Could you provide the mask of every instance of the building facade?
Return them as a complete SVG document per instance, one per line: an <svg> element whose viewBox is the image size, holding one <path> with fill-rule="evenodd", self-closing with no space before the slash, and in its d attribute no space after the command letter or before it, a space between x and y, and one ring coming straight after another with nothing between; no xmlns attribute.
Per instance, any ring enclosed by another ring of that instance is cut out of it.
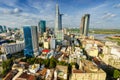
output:
<svg viewBox="0 0 120 80"><path fill-rule="evenodd" d="M6 54L11 54L19 52L23 50L25 46L24 43L25 42L20 42L22 43L15 43L7 44L3 44L1 48L1 51Z"/></svg>
<svg viewBox="0 0 120 80"><path fill-rule="evenodd" d="M106 74L103 70L99 68L90 61L86 60L80 60L79 69L75 69L75 67L72 68L72 73L70 77L70 80L106 80Z"/></svg>
<svg viewBox="0 0 120 80"><path fill-rule="evenodd" d="M58 3L56 6L56 10L55 21L55 30L54 28L55 32L61 30L62 30L62 15L64 14L60 14L59 9Z"/></svg>
<svg viewBox="0 0 120 80"><path fill-rule="evenodd" d="M24 35L24 39L25 45L24 54L26 57L30 57L37 56L39 53L39 48L38 39L37 26L25 26L23 27Z"/></svg>
<svg viewBox="0 0 120 80"><path fill-rule="evenodd" d="M90 14L86 14L82 17L80 27L80 31L81 35L88 36L89 26L90 18Z"/></svg>
<svg viewBox="0 0 120 80"><path fill-rule="evenodd" d="M46 21L42 20L41 19L38 25L39 27L39 31L42 35L45 31L46 33Z"/></svg>

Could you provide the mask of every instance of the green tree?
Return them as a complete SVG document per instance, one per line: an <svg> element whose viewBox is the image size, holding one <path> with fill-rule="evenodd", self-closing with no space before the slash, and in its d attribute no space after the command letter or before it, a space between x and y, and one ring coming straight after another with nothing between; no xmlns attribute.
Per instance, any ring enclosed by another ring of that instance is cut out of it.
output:
<svg viewBox="0 0 120 80"><path fill-rule="evenodd" d="M120 71L116 70L114 70L113 78L114 77L115 78L119 78L120 76Z"/></svg>
<svg viewBox="0 0 120 80"><path fill-rule="evenodd" d="M45 67L49 68L50 63L50 59L45 59L44 61Z"/></svg>
<svg viewBox="0 0 120 80"><path fill-rule="evenodd" d="M10 71L13 63L13 60L12 59L8 59L8 60L2 62L3 72L2 70L2 74L4 77L7 73L8 72Z"/></svg>
<svg viewBox="0 0 120 80"><path fill-rule="evenodd" d="M35 58L28 58L27 61L29 64L34 64L35 60Z"/></svg>
<svg viewBox="0 0 120 80"><path fill-rule="evenodd" d="M79 65L76 63L75 64L75 68L78 69L79 69Z"/></svg>
<svg viewBox="0 0 120 80"><path fill-rule="evenodd" d="M70 64L68 64L68 73L71 73L72 69L72 65Z"/></svg>
<svg viewBox="0 0 120 80"><path fill-rule="evenodd" d="M69 65L64 61L60 61L59 60L58 65L63 65L64 66Z"/></svg>
<svg viewBox="0 0 120 80"><path fill-rule="evenodd" d="M50 68L55 68L57 63L57 60L55 58L51 58L50 61L49 69Z"/></svg>

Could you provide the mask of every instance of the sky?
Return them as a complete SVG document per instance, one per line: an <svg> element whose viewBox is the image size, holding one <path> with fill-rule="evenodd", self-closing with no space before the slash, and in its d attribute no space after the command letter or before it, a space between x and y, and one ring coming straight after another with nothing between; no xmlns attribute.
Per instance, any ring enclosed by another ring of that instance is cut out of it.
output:
<svg viewBox="0 0 120 80"><path fill-rule="evenodd" d="M24 26L25 25L38 25L38 22L41 20L46 20L47 27L54 27L55 23L55 5L58 4L59 6L60 13L64 14L63 17L62 24L63 22L63 27L74 28L79 28L82 16L85 14L90 14L90 28L110 29L120 29L120 0L0 0L0 25L5 25L9 27L17 27L19 28Z"/></svg>

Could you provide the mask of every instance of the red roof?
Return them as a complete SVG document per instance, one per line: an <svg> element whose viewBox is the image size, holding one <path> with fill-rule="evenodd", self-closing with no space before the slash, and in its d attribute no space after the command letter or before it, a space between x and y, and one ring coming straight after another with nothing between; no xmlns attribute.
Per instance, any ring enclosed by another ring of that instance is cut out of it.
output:
<svg viewBox="0 0 120 80"><path fill-rule="evenodd" d="M36 80L34 75L27 74L26 72L24 73L23 73L15 80Z"/></svg>
<svg viewBox="0 0 120 80"><path fill-rule="evenodd" d="M42 51L42 52L46 52L47 53L51 51L49 49L45 49L43 50Z"/></svg>

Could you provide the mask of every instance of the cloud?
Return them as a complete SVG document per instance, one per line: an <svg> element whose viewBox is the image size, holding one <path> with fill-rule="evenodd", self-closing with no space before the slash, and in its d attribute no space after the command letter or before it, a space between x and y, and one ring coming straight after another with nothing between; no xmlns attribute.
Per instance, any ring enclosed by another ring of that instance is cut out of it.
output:
<svg viewBox="0 0 120 80"><path fill-rule="evenodd" d="M110 13L106 13L101 17L104 19L106 19L111 18L116 16L116 14Z"/></svg>
<svg viewBox="0 0 120 80"><path fill-rule="evenodd" d="M22 10L18 8L15 8L13 11L13 13L18 13L22 12Z"/></svg>
<svg viewBox="0 0 120 80"><path fill-rule="evenodd" d="M38 25L39 20L41 20L42 19L47 21L47 26L52 27L54 26L55 18L55 7L56 1L54 0L20 0L0 0L0 4L4 3L6 5L0 5L0 24L3 24L7 26L13 26L18 27L29 24L30 25ZM88 4L87 2L84 6L83 4L81 5L77 3L77 1L73 2L78 6L74 6L74 4L68 3L64 3L64 0L60 1L58 1L58 3L60 7L60 12L64 14L62 18L63 18L63 27L79 27L80 25L81 18L84 14L89 13L90 15L90 27L92 26L96 27L100 27L104 25L105 27L109 27L109 22L106 21L110 19L112 20L112 22L111 25L112 26L114 26L112 23L117 23L115 24L119 26L119 19L115 16L120 16L118 13L120 13L117 9L113 8L113 4L111 7L109 3L113 3L112 2L109 1L104 3L99 3L98 5L95 1L95 5L93 5L91 6L86 4ZM120 4L116 4L116 7L119 7L120 5ZM80 4L82 0L80 0L79 2ZM72 7L68 6L71 4ZM71 1L73 0L69 0ZM88 0L84 0L86 1Z"/></svg>
<svg viewBox="0 0 120 80"><path fill-rule="evenodd" d="M115 8L120 8L120 3L113 6Z"/></svg>
<svg viewBox="0 0 120 80"><path fill-rule="evenodd" d="M22 10L18 8L10 9L3 8L2 10L3 14L18 14L22 12Z"/></svg>

